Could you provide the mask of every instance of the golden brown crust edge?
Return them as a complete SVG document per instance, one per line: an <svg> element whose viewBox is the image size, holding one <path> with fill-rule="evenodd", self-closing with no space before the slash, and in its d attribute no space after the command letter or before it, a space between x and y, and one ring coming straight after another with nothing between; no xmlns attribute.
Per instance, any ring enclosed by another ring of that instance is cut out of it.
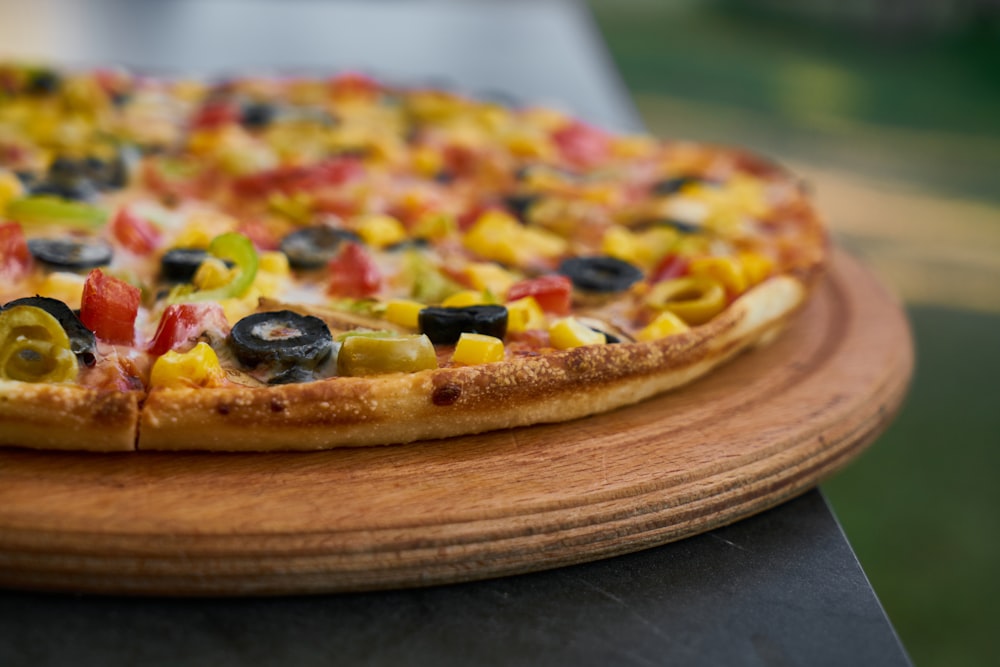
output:
<svg viewBox="0 0 1000 667"><path fill-rule="evenodd" d="M135 450L141 394L98 390L60 384L39 384L0 380L0 446L17 446L43 449L109 452Z"/></svg>
<svg viewBox="0 0 1000 667"><path fill-rule="evenodd" d="M540 423L565 421L618 408L690 382L779 329L804 300L808 287L796 278L779 275L754 288L713 321L690 332L656 342L582 347L549 355L516 359L510 362L370 378L332 378L325 381L260 388L231 388L212 390L157 390L150 393L140 415L138 449L158 450L270 451L307 450L400 443L469 434Z"/></svg>

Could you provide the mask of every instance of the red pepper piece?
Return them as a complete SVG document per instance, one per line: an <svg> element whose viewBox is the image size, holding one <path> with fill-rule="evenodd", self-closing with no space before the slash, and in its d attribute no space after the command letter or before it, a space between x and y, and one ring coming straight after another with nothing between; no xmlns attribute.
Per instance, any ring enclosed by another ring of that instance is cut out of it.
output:
<svg viewBox="0 0 1000 667"><path fill-rule="evenodd" d="M116 240L129 251L139 255L147 255L159 246L161 235L158 229L148 220L134 213L127 207L123 207L118 210L111 224L111 231Z"/></svg>
<svg viewBox="0 0 1000 667"><path fill-rule="evenodd" d="M34 264L21 227L17 222L0 223L0 278L6 281L16 281L28 274Z"/></svg>
<svg viewBox="0 0 1000 667"><path fill-rule="evenodd" d="M687 274L689 266L689 261L685 258L681 256L672 254L667 254L652 272L650 278L650 283L656 283L680 277Z"/></svg>
<svg viewBox="0 0 1000 667"><path fill-rule="evenodd" d="M543 311L558 315L569 315L572 298L572 282L568 277L561 275L546 275L540 277L526 280L515 283L509 288L506 301L511 302L527 296L533 296Z"/></svg>
<svg viewBox="0 0 1000 667"><path fill-rule="evenodd" d="M147 349L150 354L160 356L167 352L184 346L208 329L216 329L223 332L228 332L229 326L221 306L213 302L174 304L166 307L155 334Z"/></svg>
<svg viewBox="0 0 1000 667"><path fill-rule="evenodd" d="M579 121L574 121L554 132L552 138L558 147L563 158L574 165L582 167L589 167L597 165L606 160L610 151L610 141L607 133L599 129Z"/></svg>
<svg viewBox="0 0 1000 667"><path fill-rule="evenodd" d="M363 298L371 296L379 290L382 279L381 272L371 257L360 244L352 242L343 243L340 251L328 264L329 275L328 292L333 295L352 298Z"/></svg>

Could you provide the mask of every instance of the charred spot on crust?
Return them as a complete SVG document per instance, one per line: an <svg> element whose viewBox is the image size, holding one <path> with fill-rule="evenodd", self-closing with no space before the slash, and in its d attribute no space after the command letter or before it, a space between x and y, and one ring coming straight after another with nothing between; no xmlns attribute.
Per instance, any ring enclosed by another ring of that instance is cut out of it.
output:
<svg viewBox="0 0 1000 667"><path fill-rule="evenodd" d="M272 398L270 402L270 408L272 412L278 413L283 412L286 408L285 404L280 399L276 398Z"/></svg>
<svg viewBox="0 0 1000 667"><path fill-rule="evenodd" d="M230 414L230 406L226 403L219 403L216 407L216 412L223 416Z"/></svg>
<svg viewBox="0 0 1000 667"><path fill-rule="evenodd" d="M462 393L461 386L453 383L446 383L434 389L432 396L432 401L435 406L449 406L455 403L460 397Z"/></svg>

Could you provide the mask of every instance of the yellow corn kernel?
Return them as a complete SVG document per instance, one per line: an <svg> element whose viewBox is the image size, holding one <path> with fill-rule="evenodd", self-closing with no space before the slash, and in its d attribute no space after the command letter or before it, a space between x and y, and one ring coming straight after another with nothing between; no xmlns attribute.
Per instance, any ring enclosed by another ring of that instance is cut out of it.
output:
<svg viewBox="0 0 1000 667"><path fill-rule="evenodd" d="M193 278L192 283L200 290L205 290L214 289L229 284L232 280L235 269L231 269L220 259L213 257L207 257L199 266Z"/></svg>
<svg viewBox="0 0 1000 667"><path fill-rule="evenodd" d="M355 230L370 247L381 248L400 242L406 238L406 231L401 222L392 216L376 214L363 217L355 226Z"/></svg>
<svg viewBox="0 0 1000 667"><path fill-rule="evenodd" d="M649 324L638 332L636 335L637 340L646 342L660 339L686 331L690 328L682 319L673 313L668 311L663 311Z"/></svg>
<svg viewBox="0 0 1000 667"><path fill-rule="evenodd" d="M642 246L637 235L621 225L613 225L607 229L603 237L601 249L604 254L635 264L639 263L639 259L643 252Z"/></svg>
<svg viewBox="0 0 1000 667"><path fill-rule="evenodd" d="M472 290L464 290L446 297L441 304L444 307L462 307L487 304L491 302L487 295L483 292Z"/></svg>
<svg viewBox="0 0 1000 667"><path fill-rule="evenodd" d="M260 297L264 295L256 285L256 280L242 297L233 297L220 300L219 303L222 308L228 322L236 322L251 314L257 309Z"/></svg>
<svg viewBox="0 0 1000 667"><path fill-rule="evenodd" d="M550 339L554 347L558 349L566 349L589 345L606 343L607 338L604 333L591 329L581 323L574 317L567 317L556 320L549 328Z"/></svg>
<svg viewBox="0 0 1000 667"><path fill-rule="evenodd" d="M642 157L652 155L659 148L659 144L654 140L649 137L640 135L630 135L613 138L611 145L612 152L615 156L629 159Z"/></svg>
<svg viewBox="0 0 1000 667"><path fill-rule="evenodd" d="M290 268L287 255L279 251L266 251L259 253L258 264L258 272L265 272L280 277L288 277L290 274Z"/></svg>
<svg viewBox="0 0 1000 667"><path fill-rule="evenodd" d="M419 328L419 312L427 306L419 302L410 300L398 299L394 299L387 302L384 316L386 320L397 325L415 328Z"/></svg>
<svg viewBox="0 0 1000 667"><path fill-rule="evenodd" d="M439 152L429 147L422 146L415 149L412 154L413 167L417 173L427 177L432 177L439 173L443 166L443 161Z"/></svg>
<svg viewBox="0 0 1000 667"><path fill-rule="evenodd" d="M0 213L4 210L7 204L12 200L22 196L24 193L24 188L19 178L12 172L5 170L0 170Z"/></svg>
<svg viewBox="0 0 1000 667"><path fill-rule="evenodd" d="M471 333L462 333L457 344L451 360L457 364L470 365L496 362L504 360L504 345L501 339L486 335Z"/></svg>
<svg viewBox="0 0 1000 667"><path fill-rule="evenodd" d="M268 195L267 200L267 206L269 211L297 224L307 224L313 217L314 198L306 192L296 192L289 194L281 192L275 192Z"/></svg>
<svg viewBox="0 0 1000 667"><path fill-rule="evenodd" d="M412 235L416 238L423 238L435 240L444 238L457 231L458 227L455 217L449 214L441 212L427 212L418 217L412 229Z"/></svg>
<svg viewBox="0 0 1000 667"><path fill-rule="evenodd" d="M532 329L545 329L547 322L546 316L535 298L531 296L527 296L506 304L508 312L508 332L519 333Z"/></svg>
<svg viewBox="0 0 1000 667"><path fill-rule="evenodd" d="M205 342L200 342L188 352L181 353L174 351L169 351L156 360L151 370L150 387L172 388L215 387L223 385L225 375L215 351Z"/></svg>
<svg viewBox="0 0 1000 667"><path fill-rule="evenodd" d="M759 253L750 251L738 253L738 258L744 269L744 271L750 286L758 284L768 277L772 272L774 268L774 263L772 259Z"/></svg>
<svg viewBox="0 0 1000 667"><path fill-rule="evenodd" d="M726 294L722 284L715 280L704 276L687 276L655 284L646 297L646 303L653 308L672 312L690 325L703 324L726 308Z"/></svg>
<svg viewBox="0 0 1000 667"><path fill-rule="evenodd" d="M37 291L39 296L57 299L64 302L72 309L80 308L83 288L86 278L84 276L68 272L52 272L47 275L39 286Z"/></svg>
<svg viewBox="0 0 1000 667"><path fill-rule="evenodd" d="M187 248L207 248L213 238L227 232L236 231L238 224L235 219L225 215L209 213L197 213L191 215L178 235L173 239L172 247Z"/></svg>
<svg viewBox="0 0 1000 667"><path fill-rule="evenodd" d="M464 270L464 275L476 290L487 290L494 294L505 294L516 279L512 273L493 263L469 263Z"/></svg>
<svg viewBox="0 0 1000 667"><path fill-rule="evenodd" d="M506 214L495 212L489 212L480 216L463 238L463 243L465 247L480 256L510 264L515 264L517 259L517 252L510 240L517 231L518 222Z"/></svg>
<svg viewBox="0 0 1000 667"><path fill-rule="evenodd" d="M693 259L690 263L689 270L691 275L708 277L718 281L732 294L740 294L746 290L749 284L743 265L737 258L726 256L718 257L701 257Z"/></svg>
<svg viewBox="0 0 1000 667"><path fill-rule="evenodd" d="M521 250L519 264L523 264L534 258L549 258L558 257L566 252L568 244L565 239L553 233L540 229L528 227L520 227L520 234L513 241L519 245Z"/></svg>
<svg viewBox="0 0 1000 667"><path fill-rule="evenodd" d="M553 145L544 133L536 131L530 132L522 129L508 133L504 140L507 148L514 156L542 161L551 158L555 151Z"/></svg>

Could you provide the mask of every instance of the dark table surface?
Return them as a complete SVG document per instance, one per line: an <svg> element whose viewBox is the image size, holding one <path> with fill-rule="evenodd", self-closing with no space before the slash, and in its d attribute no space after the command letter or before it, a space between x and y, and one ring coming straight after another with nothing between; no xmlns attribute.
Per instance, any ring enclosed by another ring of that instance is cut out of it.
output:
<svg viewBox="0 0 1000 667"><path fill-rule="evenodd" d="M0 592L0 665L123 664L467 664L906 665L910 663L830 509L816 490L771 511L695 538L617 558L535 574L451 586L378 593L267 599L153 599ZM236 70L323 71L356 68L401 81L435 81L474 93L497 94L559 106L593 122L618 129L637 129L639 120L587 14L575 3L340 2L244 0L149 2L51 0L44 3L0 3L0 41L5 56L20 55L66 65L120 64L157 71L223 75Z"/></svg>

